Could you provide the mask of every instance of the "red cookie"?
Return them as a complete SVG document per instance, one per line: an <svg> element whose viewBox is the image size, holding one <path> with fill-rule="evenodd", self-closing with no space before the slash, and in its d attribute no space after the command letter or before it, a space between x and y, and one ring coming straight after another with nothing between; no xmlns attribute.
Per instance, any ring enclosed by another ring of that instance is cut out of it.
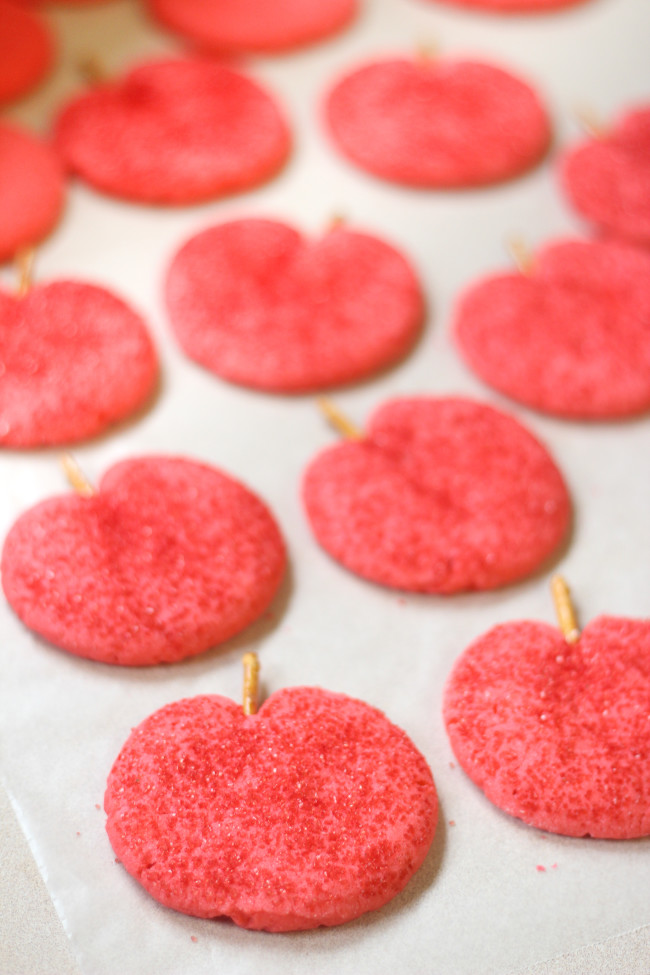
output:
<svg viewBox="0 0 650 975"><path fill-rule="evenodd" d="M345 27L357 13L357 0L276 0L271 4L261 3L257 0L199 0L148 0L148 6L154 16L170 29L183 35L209 49L237 51L274 52L297 47L323 39Z"/></svg>
<svg viewBox="0 0 650 975"><path fill-rule="evenodd" d="M368 433L358 441L350 440L322 452L307 469L303 489L304 501L313 532L324 549L347 568L367 579L398 589L441 594L496 588L532 573L556 549L566 535L570 518L570 502L562 477L546 449L515 419L487 406L462 398L420 398L389 401L373 415Z"/></svg>
<svg viewBox="0 0 650 975"><path fill-rule="evenodd" d="M575 645L568 644L560 631L546 624L526 621L497 626L474 642L458 660L445 687L444 716L452 746L462 768L496 806L530 825L564 835L627 839L650 834L650 724L648 717L650 694L650 621L601 616L588 625Z"/></svg>
<svg viewBox="0 0 650 975"><path fill-rule="evenodd" d="M341 924L386 903L401 890L423 862L434 835L437 815L436 791L429 767L404 732L390 723L381 712L357 700L315 688L298 687L275 692L255 715L245 717L241 707L219 695L180 700L154 713L132 732L110 772L105 799L108 835L118 859L155 899L168 907L199 917L227 916L242 927L280 932Z"/></svg>
<svg viewBox="0 0 650 975"><path fill-rule="evenodd" d="M105 289L74 281L59 281L32 287L25 296L19 297L0 291L0 347L3 353L0 368L0 446L31 447L74 442L92 437L140 408L152 395L158 376L157 356L143 321L129 306Z"/></svg>
<svg viewBox="0 0 650 975"><path fill-rule="evenodd" d="M642 106L624 114L611 131L598 138L592 138L571 149L562 160L560 174L563 187L570 201L580 214L607 232L639 244L650 245L650 106Z"/></svg>
<svg viewBox="0 0 650 975"><path fill-rule="evenodd" d="M265 505L245 487L214 468L179 458L151 457L122 462L108 470L97 493L89 498L71 494L44 501L21 516L8 534L2 556L2 583L9 603L25 624L49 641L77 655L109 663L138 666L179 660L199 653L233 636L261 615L274 596L285 568L284 544L277 526Z"/></svg>
<svg viewBox="0 0 650 975"><path fill-rule="evenodd" d="M374 237L337 227L312 244L285 223L248 219L222 224L200 233L184 245L174 259L167 279L166 298L173 329L185 352L213 372L233 382L274 392L305 392L348 382L375 372L401 358L417 338L423 315L421 291L413 270L396 250Z"/></svg>
<svg viewBox="0 0 650 975"><path fill-rule="evenodd" d="M215 62L186 59L149 62L131 70L121 81L102 84L70 102L58 117L55 139L70 169L102 192L138 202L178 204L197 202L250 187L270 178L286 160L291 142L286 124L273 99L253 79Z"/></svg>
<svg viewBox="0 0 650 975"><path fill-rule="evenodd" d="M64 182L62 166L55 152L47 145L26 132L14 126L0 123L0 262L13 257L20 248L36 243L54 227L62 210L64 195Z"/></svg>
<svg viewBox="0 0 650 975"><path fill-rule="evenodd" d="M38 84L51 68L54 54L52 38L46 25L34 14L22 9L13 3L0 0L0 104L11 101L25 94Z"/></svg>
<svg viewBox="0 0 650 975"><path fill-rule="evenodd" d="M541 159L550 142L550 128L547 114L534 91L527 84L507 72L485 63L421 59L417 61L395 60L373 62L351 72L334 87L327 100L326 111L330 131L339 149L356 164L373 174L390 181L421 188L472 187L507 179L525 171Z"/></svg>
<svg viewBox="0 0 650 975"><path fill-rule="evenodd" d="M443 0L454 5L474 9L490 13L503 14L541 14L573 6L586 1L584 0Z"/></svg>
<svg viewBox="0 0 650 975"><path fill-rule="evenodd" d="M537 255L531 272L502 274L484 279L471 287L462 295L456 312L455 335L461 351L471 368L487 383L516 400L534 408L564 417L582 419L604 419L632 415L650 407L650 256L625 244L560 241L547 246Z"/></svg>

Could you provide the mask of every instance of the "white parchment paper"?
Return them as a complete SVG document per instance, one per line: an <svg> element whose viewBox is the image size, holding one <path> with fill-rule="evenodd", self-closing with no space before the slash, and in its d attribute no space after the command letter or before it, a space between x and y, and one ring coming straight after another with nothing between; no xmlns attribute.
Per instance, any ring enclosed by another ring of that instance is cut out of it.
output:
<svg viewBox="0 0 650 975"><path fill-rule="evenodd" d="M606 121L621 107L650 95L649 0L592 0L572 10L544 17L491 18L422 0L367 0L357 24L334 40L288 57L250 59L246 66L283 100L295 132L295 155L281 176L263 188L228 200L178 210L150 209L112 201L74 183L64 221L38 254L38 277L73 276L112 287L146 316L160 351L164 376L160 396L149 413L75 452L93 481L117 459L159 451L202 459L239 476L268 501L285 532L293 565L269 618L226 645L180 665L134 671L75 659L33 637L0 602L0 770L83 975L195 973L400 972L452 975L521 971L533 964L650 923L650 841L616 842L566 839L529 828L494 809L454 764L440 715L441 690L452 663L471 640L497 622L520 618L554 620L547 580L558 566L571 581L582 623L601 612L647 617L650 605L650 424L647 418L616 424L577 424L546 418L515 406L482 386L461 363L449 336L450 312L458 289L482 273L505 266L504 239L519 233L534 247L551 237L585 231L560 197L553 169L555 152L581 135L572 112L587 106ZM350 225L377 233L405 250L421 274L430 310L420 345L399 368L337 395L336 401L359 425L380 400L404 393L465 393L510 410L548 445L565 473L575 504L575 530L564 552L536 577L496 593L444 598L405 596L375 587L347 573L316 548L299 501L300 474L313 454L335 439L309 399L259 395L221 382L184 359L170 334L161 297L163 273L175 249L192 233L219 220L246 215L285 219L311 233L322 231L333 214L344 214ZM293 684L314 684L356 696L378 707L407 731L432 766L441 802L441 824L430 856L407 890L384 909L338 929L279 936L242 931L228 922L196 920L159 907L116 863L104 831L103 792L108 771L131 727L168 701L202 692L240 696L242 651L259 651L265 693ZM407 52L431 42L443 52L473 55L512 67L540 88L555 119L554 153L531 174L495 189L457 193L418 193L380 183L353 169L331 148L321 122L322 94L340 71L374 54ZM110 72L153 53L182 50L182 44L147 23L139 7L124 0L83 10L49 7L46 14L61 39L59 66L49 85L5 114L44 132L55 108L78 87L73 63L82 56L98 52ZM65 489L55 451L0 453L0 534L30 504Z"/></svg>

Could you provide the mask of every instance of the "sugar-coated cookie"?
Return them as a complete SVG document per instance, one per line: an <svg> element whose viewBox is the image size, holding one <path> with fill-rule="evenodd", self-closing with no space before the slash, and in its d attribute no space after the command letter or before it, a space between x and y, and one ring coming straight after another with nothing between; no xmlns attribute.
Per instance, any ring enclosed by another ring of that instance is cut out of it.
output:
<svg viewBox="0 0 650 975"><path fill-rule="evenodd" d="M212 467L185 459L153 456L121 462L109 469L93 497L70 494L46 500L24 513L9 531L2 554L2 584L11 607L29 628L70 653L108 663L137 666L176 661L199 653L228 639L259 617L270 603L282 578L286 560L282 536L268 508L248 488Z"/></svg>
<svg viewBox="0 0 650 975"><path fill-rule="evenodd" d="M255 185L273 176L288 157L290 142L288 127L274 100L259 84L242 73L213 61L188 59L150 61L132 69L121 80L104 83L70 101L58 117L55 134L57 144L70 170L104 193L143 203L185 204L206 200Z"/></svg>
<svg viewBox="0 0 650 975"><path fill-rule="evenodd" d="M148 8L159 21L171 30L181 34L205 48L220 51L276 52L294 48L326 38L347 26L357 12L357 0L276 0L272 3L261 3L256 0L194 0L148 0Z"/></svg>
<svg viewBox="0 0 650 975"><path fill-rule="evenodd" d="M532 573L562 543L570 522L570 501L562 476L547 450L513 417L469 399L422 397L389 401L373 414L367 433L359 440L349 440L324 451L310 463L303 482L303 497L311 527L320 545L345 567L367 579L398 589L441 594L496 588Z"/></svg>
<svg viewBox="0 0 650 975"><path fill-rule="evenodd" d="M54 44L49 30L45 22L37 15L26 10L7 0L0 0L0 105L26 94L44 78L51 68L54 55Z"/></svg>
<svg viewBox="0 0 650 975"><path fill-rule="evenodd" d="M350 71L330 90L326 105L326 118L333 140L346 157L371 174L396 183L423 188L454 188L478 186L512 178L537 163L548 149L551 126L545 109L535 91L525 82L498 67L471 61L421 58L417 60L399 59L376 61Z"/></svg>
<svg viewBox="0 0 650 975"><path fill-rule="evenodd" d="M615 839L628 839L650 834L650 724L648 717L650 694L650 621L601 616L585 627L577 643L570 645L560 631L543 623L524 621L496 626L469 646L454 666L445 690L444 717L453 750L462 768L496 806L528 824L554 833Z"/></svg>
<svg viewBox="0 0 650 975"><path fill-rule="evenodd" d="M575 419L609 419L635 414L650 408L650 255L626 244L564 240L550 243L534 256L529 273L514 272L490 276L470 286L459 299L455 315L455 337L467 363L485 382L516 400L541 411Z"/></svg>
<svg viewBox="0 0 650 975"><path fill-rule="evenodd" d="M49 145L19 127L1 122L0 127L0 262L10 259L22 248L40 241L57 223L63 206L64 196L64 174L60 158Z"/></svg>
<svg viewBox="0 0 650 975"><path fill-rule="evenodd" d="M624 112L611 130L586 140L569 150L560 162L561 183L571 203L581 215L608 234L623 238L650 247L650 105L646 104Z"/></svg>
<svg viewBox="0 0 650 975"><path fill-rule="evenodd" d="M31 447L71 443L90 438L139 409L152 396L158 377L157 356L143 319L122 300L104 288L76 281L61 280L31 287L25 295L17 296L0 290L0 346L2 350L2 368L0 372L0 446Z"/></svg>
<svg viewBox="0 0 650 975"><path fill-rule="evenodd" d="M255 715L245 716L240 705L220 696L201 696L179 701L157 711L133 730L110 772L105 799L108 836L118 859L154 898L166 906L199 917L228 917L241 927L279 932L341 924L385 904L404 887L423 861L431 843L437 820L437 794L427 763L403 731L391 724L381 712L358 700L316 688L298 687L275 692Z"/></svg>
<svg viewBox="0 0 650 975"><path fill-rule="evenodd" d="M173 329L186 354L225 379L252 387L277 392L305 392L357 380L402 358L417 337L423 317L423 300L415 273L400 253L376 237L337 226L318 239L309 241L283 222L245 218L215 226L191 238L174 257L167 279L166 298Z"/></svg>

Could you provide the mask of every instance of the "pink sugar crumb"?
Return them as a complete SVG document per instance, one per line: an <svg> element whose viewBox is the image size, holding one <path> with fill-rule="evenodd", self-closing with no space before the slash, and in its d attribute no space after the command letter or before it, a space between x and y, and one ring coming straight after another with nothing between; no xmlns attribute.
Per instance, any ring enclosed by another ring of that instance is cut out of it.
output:
<svg viewBox="0 0 650 975"><path fill-rule="evenodd" d="M227 916L243 928L287 931L339 924L382 906L402 889L421 864L433 838L437 816L437 795L428 765L406 736L380 713L362 702L314 688L293 688L273 694L254 717L245 717L240 706L222 697L206 696L176 702L151 715L131 734L109 774L105 802L108 838L124 866L161 904L198 917Z"/></svg>
<svg viewBox="0 0 650 975"><path fill-rule="evenodd" d="M546 872L546 867L538 864L535 869L539 872Z"/></svg>
<svg viewBox="0 0 650 975"><path fill-rule="evenodd" d="M455 826L456 824L455 820L449 820L449 825L451 826Z"/></svg>
<svg viewBox="0 0 650 975"><path fill-rule="evenodd" d="M101 810L101 805L96 803L95 806L95 807L97 810Z"/></svg>
<svg viewBox="0 0 650 975"><path fill-rule="evenodd" d="M195 943L199 942L198 941L198 939L196 936L192 935L191 937L191 941Z"/></svg>

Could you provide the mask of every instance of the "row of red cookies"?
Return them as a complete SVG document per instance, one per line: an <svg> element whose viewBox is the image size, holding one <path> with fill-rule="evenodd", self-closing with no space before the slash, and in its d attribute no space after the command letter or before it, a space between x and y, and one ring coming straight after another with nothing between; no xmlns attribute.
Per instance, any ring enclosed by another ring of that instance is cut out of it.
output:
<svg viewBox="0 0 650 975"><path fill-rule="evenodd" d="M427 763L403 732L363 702L316 688L294 688L273 694L257 714L250 688L242 706L215 694L192 698L163 707L132 731L109 776L105 801L109 838L123 866L163 905L199 917L228 916L244 927L280 932L341 923L381 906L401 889L422 863L434 836L437 818L437 792ZM122 463L108 472L98 493L44 502L20 519L9 535L3 555L3 583L13 605L32 627L71 650L114 662L145 663L137 655L157 641L178 657L213 643L217 631L240 626L265 607L285 566L282 538L266 507L247 490L213 469L178 459L152 458ZM471 645L454 665L445 690L444 717L452 746L464 770L499 808L535 827L567 835L629 839L650 832L648 721L650 623L602 616L578 634L571 619L560 631L542 623L522 622L497 626ZM460 413L488 439L494 435L512 463L522 463L520 428L484 407L449 401L442 404L442 426ZM370 498L371 515L391 519L403 553L426 512L409 504L399 520L394 514L410 486L406 477L394 477L391 511L380 512ZM376 469L382 444L359 443L333 449L328 459L362 460ZM384 410L384 426L397 436L399 421L416 418L421 404L401 403ZM312 471L305 487L306 500L328 471ZM481 451L472 481L489 468L488 450ZM456 539L458 560L472 556L461 531ZM526 547L537 537L523 534L515 540Z"/></svg>
<svg viewBox="0 0 650 975"><path fill-rule="evenodd" d="M158 21L173 32L194 43L203 51L212 51L217 54L246 52L278 53L328 38L349 25L360 12L359 0L318 0L307 3L303 0L284 0L270 8L259 0L241 0L236 4L223 0L147 0L143 7ZM47 77L55 58L56 42L45 21L33 12L43 4L38 0L0 0L0 104L22 96ZM543 13L584 0L450 0L456 4L499 13L516 12ZM62 0L72 6L91 4L98 0Z"/></svg>
<svg viewBox="0 0 650 975"><path fill-rule="evenodd" d="M101 83L63 108L56 127L56 152L13 127L0 128L0 259L8 259L21 247L33 244L54 226L63 206L63 165L101 191L141 203L186 204L251 187L273 175L286 160L291 149L288 123L273 98L252 79L213 61L180 59L145 63L130 71L122 80ZM350 72L331 90L326 107L328 125L334 141L349 159L380 178L422 188L478 186L513 177L538 162L550 145L550 121L539 97L527 84L506 71L482 62L419 58L376 61ZM578 210L607 232L642 244L650 239L650 219L645 162L649 138L648 110L641 109L625 114L611 133L569 153L562 166L562 182Z"/></svg>
<svg viewBox="0 0 650 975"><path fill-rule="evenodd" d="M306 916L297 918L302 922L321 923L335 923L352 915L342 905L342 900L359 902L358 888L341 882L341 864L361 863L368 888L374 885L375 890L383 881L383 889L378 895L375 891L373 902L366 897L361 899L362 910L377 905L379 899L396 884L395 877L404 875L394 872L400 861L398 852L394 858L387 857L387 845L399 851L405 847L399 829L395 829L390 836L380 835L372 828L375 824L369 824L369 833L374 846L370 849L366 846L355 847L354 854L344 862L340 855L335 859L339 869L339 875L326 882L325 877L334 872L331 863L317 863L317 869L310 875L307 870L301 870L299 880L310 891L311 903L307 897L311 914L304 907L306 897L301 900L295 891L282 890L280 900L291 905L290 919L295 923L299 911L304 908ZM157 857L161 852L169 854L169 849L162 851L165 839L160 847L156 839L160 840L161 828L161 808L159 804L153 822L144 823L145 815L138 798L131 794L125 803L121 794L124 787L123 776L126 768L128 787L135 783L128 773L133 772L140 779L140 772L133 762L131 753L125 753L111 781L111 801L119 797L119 808L112 807L112 828L116 837L120 828L114 824L122 820L124 835L136 836L141 839L136 844L140 857L135 856L127 841L125 852L135 873L139 873L145 865L151 888L157 896L166 894L175 906L181 906L185 892L183 888L183 879L189 867L194 868L191 845L179 843L171 850L175 873L172 883L163 891L158 874L168 871L169 857L159 871L152 868L152 864L158 862ZM209 777L209 768L201 766L200 746L203 741L203 735L192 738L191 732L176 752L176 744L172 739L171 752L160 757L160 742L163 736L169 741L170 724L176 727L183 721L187 729L196 720L203 733L205 712L210 711L210 718L214 721L213 703L215 711L226 712L229 720L228 708L220 702L205 702L200 706L197 701L196 712L183 705L175 711L160 715L135 738L136 750L150 756L152 748L156 758L161 757L159 766L168 787L177 759L179 764L189 764L189 779L193 785L197 783L204 784L211 794L213 790ZM288 913L280 914L276 905L275 914L270 915L271 909L264 895L259 893L259 881L260 871L269 870L266 876L267 882L275 887L278 875L270 872L271 852L262 843L260 859L254 881L255 891L241 891L234 875L237 869L234 860L242 857L241 845L233 851L227 866L230 873L227 884L223 884L232 905L235 900L235 894L239 894L236 906L230 908L231 912L240 911L238 917L241 923L267 926L282 923L277 919L281 917L286 927ZM425 845L425 840L431 834L432 810L431 788L426 782L426 775L411 754L403 760L410 771L415 763L415 774L421 782L420 794L415 804L419 816L423 807L427 813L425 821L404 818L404 805L391 805L385 793L384 802L380 805L379 812L392 818L411 833L418 827L417 844L406 844L405 857L410 858L410 868L418 860ZM337 736L340 740L340 726L336 718L332 718L331 711L340 708L346 729L353 723L349 714L356 713L354 703L328 701L323 705L318 693L307 694L296 694L292 699L293 711L316 705L315 710L327 712L327 723L338 730ZM345 811L348 820L358 821L362 808L375 797L374 791L379 775L376 771L371 783L361 784L361 804L346 803ZM276 700L263 716L275 722L277 744L281 735L283 749L287 746L284 714L278 721L277 712L291 710L283 698L282 704ZM366 736L369 729L374 730L372 737L382 755L394 748L393 741L386 731L382 737L374 729L374 721L364 713L363 726ZM297 784L307 789L307 806L311 799L306 767L313 765L313 757L303 751L297 760L302 762ZM223 769L230 769L228 758L233 765L237 765L238 757L235 750L222 745ZM262 807L267 813L266 818L259 815L259 810L255 810L265 832L271 834L273 823L268 816L268 805L262 802ZM271 769L262 769L257 780L257 789L266 796L268 792L263 783ZM313 853L313 861L321 859L320 848L312 834L310 848ZM289 740L293 761L292 773L295 780L296 758L294 737L290 735ZM402 798L410 796L408 783L399 778L398 783ZM369 867L378 863L382 872L380 878L368 877ZM189 819L182 825L189 834L193 834L198 820ZM306 732L301 735L299 729L292 727L297 723L294 714L290 714L289 723L297 738L302 738ZM345 762L344 757L337 753L335 757L335 765L344 765L347 775L351 764ZM322 793L331 781L327 776L320 775L318 784ZM324 807L314 808L312 803L312 820L328 812ZM152 791L152 779L145 776L142 791ZM396 770L383 764L380 769L392 778ZM243 741L250 745L252 739L250 723L249 732L242 735ZM204 836L210 824L200 821L200 834ZM297 817L296 828L305 831L304 821ZM164 802L164 790L159 790L154 784L154 791L158 791L158 797ZM167 804L166 808L170 816L176 816L175 809ZM219 845L219 854L228 862L228 857L224 855L224 845ZM254 845L259 845L259 836L249 834ZM268 744L265 734L259 732L260 743ZM324 901L328 905L329 914L322 914ZM217 913L224 911L223 900L216 909ZM344 832L346 823L339 822L338 829ZM286 787L286 778L279 783L280 790ZM305 850L300 855L300 865L304 864ZM348 830L345 846L350 843L350 834ZM282 829L286 828L286 816L283 816ZM356 773L358 753L354 753ZM555 649L562 651L564 646L560 643ZM314 890L318 891L322 899L314 895ZM575 668L575 659L571 663L572 672ZM377 758L374 754L372 763L377 764ZM283 801L286 801L286 793L282 791ZM321 914L313 913L319 906ZM539 721L543 720L543 715L537 715ZM376 845L383 840L381 849ZM249 806L251 818L254 810ZM298 793L294 790L292 794L294 798ZM398 752L400 759L404 750ZM255 731L260 731L259 722ZM129 831L132 826L136 827L134 831ZM268 858L264 860L264 850ZM216 911L213 903L211 910ZM301 805L305 801L300 797ZM390 865L387 870L387 859ZM206 747L204 743L203 755Z"/></svg>

